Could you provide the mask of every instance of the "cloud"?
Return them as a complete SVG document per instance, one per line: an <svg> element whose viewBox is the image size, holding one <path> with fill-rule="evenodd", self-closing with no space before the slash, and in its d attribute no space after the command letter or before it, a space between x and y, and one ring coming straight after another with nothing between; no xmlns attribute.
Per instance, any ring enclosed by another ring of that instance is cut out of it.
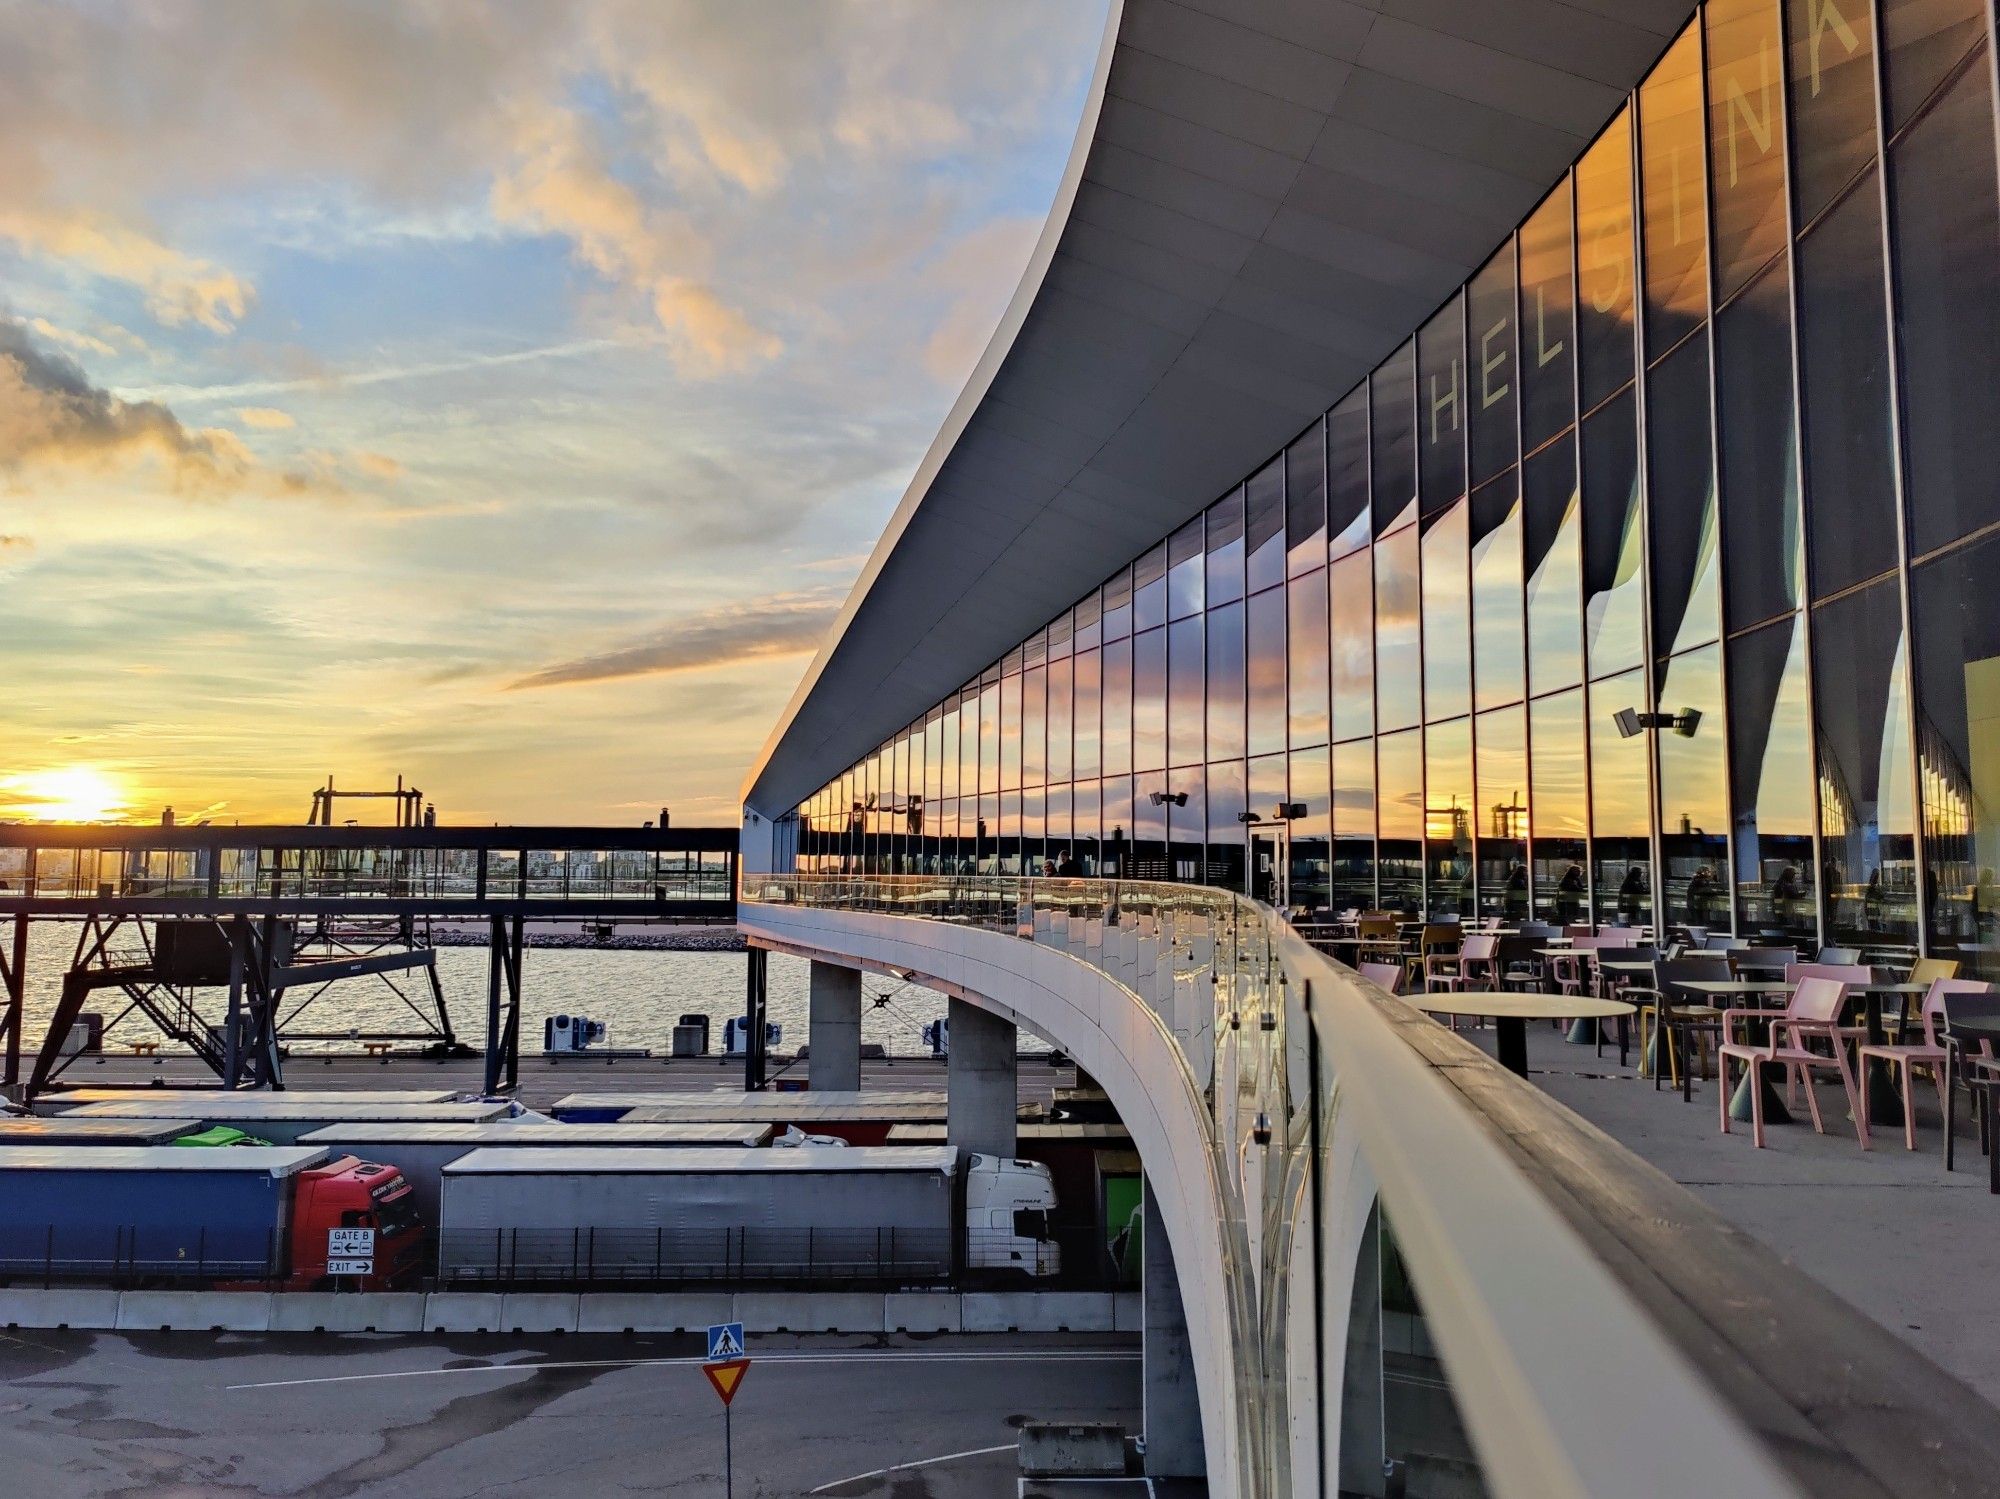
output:
<svg viewBox="0 0 2000 1499"><path fill-rule="evenodd" d="M354 466L361 472L377 479L396 479L404 473L403 465L393 457L371 451L359 451L353 457Z"/></svg>
<svg viewBox="0 0 2000 1499"><path fill-rule="evenodd" d="M221 429L190 430L164 405L148 401L128 403L91 383L80 365L67 357L38 347L20 323L0 318L0 471L40 463L93 466L121 465L149 458L165 466L176 489L196 490L239 488L254 472L256 463L240 439Z"/></svg>
<svg viewBox="0 0 2000 1499"><path fill-rule="evenodd" d="M296 420L292 415L282 410L266 407L244 407L237 410L235 414L238 420L248 427L259 430L274 430L289 429L296 426Z"/></svg>
<svg viewBox="0 0 2000 1499"><path fill-rule="evenodd" d="M504 221L568 237L578 258L605 278L634 286L645 294L678 363L693 373L735 371L776 357L783 348L778 338L756 327L686 268L704 253L691 230L645 204L635 190L608 172L580 117L569 111L550 110L525 131L521 160L494 183L493 210Z"/></svg>
<svg viewBox="0 0 2000 1499"><path fill-rule="evenodd" d="M229 333L247 312L255 294L249 284L225 268L176 250L138 230L95 213L17 210L0 212L0 236L41 255L138 287L143 293L149 313L171 328L192 322L218 334Z"/></svg>
<svg viewBox="0 0 2000 1499"><path fill-rule="evenodd" d="M1020 279L1044 221L1033 216L1010 216L989 220L952 244L929 269L928 280L951 299L923 346L922 365L943 387L955 391L963 385L990 340Z"/></svg>
<svg viewBox="0 0 2000 1499"><path fill-rule="evenodd" d="M806 653L814 650L840 608L838 599L821 593L780 595L718 607L684 617L637 641L611 650L550 665L509 683L509 691L651 675L689 672L746 661Z"/></svg>
<svg viewBox="0 0 2000 1499"><path fill-rule="evenodd" d="M35 543L31 537L19 534L0 534L0 555L11 553L24 553L33 549Z"/></svg>

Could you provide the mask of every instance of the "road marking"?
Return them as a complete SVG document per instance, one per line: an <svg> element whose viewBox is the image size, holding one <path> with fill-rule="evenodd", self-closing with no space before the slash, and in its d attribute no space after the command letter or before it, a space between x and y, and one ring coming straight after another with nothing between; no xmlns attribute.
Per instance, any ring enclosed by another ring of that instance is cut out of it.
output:
<svg viewBox="0 0 2000 1499"><path fill-rule="evenodd" d="M979 1449L974 1449L893 1465L840 1479L809 1490L807 1495L819 1495L855 1483L900 1472L918 1469L974 1456L987 1455L1017 1450L1019 1443L1010 1443Z"/></svg>
<svg viewBox="0 0 2000 1499"><path fill-rule="evenodd" d="M766 1353L759 1355L759 1362L789 1364L872 1362L1087 1362L1138 1361L1142 1354L1137 1350L1123 1351L1055 1350L1012 1352L862 1351L836 1353ZM225 1391L242 1391L437 1376L513 1373L600 1368L679 1366L698 1366L706 1361L701 1355L677 1358L533 1362L393 1371L228 1385Z"/></svg>

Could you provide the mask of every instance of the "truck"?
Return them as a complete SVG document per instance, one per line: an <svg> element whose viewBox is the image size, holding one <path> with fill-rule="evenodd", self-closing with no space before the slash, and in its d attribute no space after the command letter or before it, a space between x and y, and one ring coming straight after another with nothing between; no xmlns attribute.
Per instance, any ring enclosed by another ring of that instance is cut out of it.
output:
<svg viewBox="0 0 2000 1499"><path fill-rule="evenodd" d="M895 1285L1056 1275L1061 1259L1047 1229L1055 1198L1048 1171L1034 1163L941 1149L858 1148L736 1151L599 1147L561 1151L498 1147L477 1150L444 1167L438 1223L437 1277L442 1284L546 1282L577 1284L622 1280L822 1283L831 1280Z"/></svg>
<svg viewBox="0 0 2000 1499"><path fill-rule="evenodd" d="M767 1145L776 1130L769 1124L698 1123L665 1125L526 1123L503 1121L485 1123L387 1122L333 1124L304 1135L298 1143L357 1154L367 1159L392 1160L413 1189L416 1208L427 1225L437 1223L444 1168L477 1149L499 1146L535 1149L567 1149L610 1146L645 1148L751 1148Z"/></svg>
<svg viewBox="0 0 2000 1499"><path fill-rule="evenodd" d="M106 1146L145 1146L170 1144L200 1130L199 1121L146 1118L138 1119L82 1119L67 1115L48 1118L24 1117L0 1118L0 1147L45 1145Z"/></svg>
<svg viewBox="0 0 2000 1499"><path fill-rule="evenodd" d="M316 1094L249 1094L217 1092L206 1095L91 1104L70 1112L68 1118L183 1118L209 1126L226 1125L277 1145L297 1144L305 1134L338 1122L403 1123L419 1122L486 1123L515 1117L530 1123L544 1117L517 1111L516 1106L505 1102L409 1103L373 1104L323 1100Z"/></svg>
<svg viewBox="0 0 2000 1499"><path fill-rule="evenodd" d="M313 1102L359 1104L422 1104L458 1101L463 1095L450 1090L323 1090L258 1093L229 1093L219 1088L148 1086L144 1087L101 1087L60 1089L39 1095L34 1101L33 1112L43 1115L59 1114L94 1104L230 1098L309 1099Z"/></svg>
<svg viewBox="0 0 2000 1499"><path fill-rule="evenodd" d="M316 1289L338 1282L359 1290L387 1289L424 1269L425 1235L413 1209L413 1192L394 1167L319 1148L291 1146L196 1150L165 1146L50 1146L0 1146L0 1279L115 1281L139 1285L276 1283L289 1290Z"/></svg>
<svg viewBox="0 0 2000 1499"><path fill-rule="evenodd" d="M867 1090L750 1093L728 1089L703 1093L671 1094L571 1094L553 1104L551 1112L567 1122L675 1123L680 1122L765 1122L841 1139L856 1147L885 1145L892 1126L910 1123L944 1123L948 1113L944 1092ZM1022 1118L1039 1119L1037 1105L1022 1105Z"/></svg>

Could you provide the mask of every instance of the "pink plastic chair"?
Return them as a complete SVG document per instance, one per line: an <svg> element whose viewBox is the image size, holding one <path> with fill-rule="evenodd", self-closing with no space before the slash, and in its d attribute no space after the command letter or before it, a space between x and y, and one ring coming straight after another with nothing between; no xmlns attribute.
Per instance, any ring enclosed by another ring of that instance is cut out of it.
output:
<svg viewBox="0 0 2000 1499"><path fill-rule="evenodd" d="M1869 1060L1879 1060L1901 1073L1906 1149L1916 1150L1914 1107L1914 1065L1928 1065L1938 1091L1941 1116L1945 1113L1945 1049L1938 1035L1938 1024L1943 1020L1945 995L1991 992L1991 985L1977 981L1942 978L1935 980L1923 1000L1921 1015L1924 1037L1921 1043L1880 1043L1861 1046L1859 1056L1861 1108L1865 1115L1869 1103Z"/></svg>
<svg viewBox="0 0 2000 1499"><path fill-rule="evenodd" d="M1358 972L1362 978L1377 985L1392 995L1400 992L1404 971L1401 964L1384 962L1364 962L1358 965Z"/></svg>
<svg viewBox="0 0 2000 1499"><path fill-rule="evenodd" d="M1793 984L1804 978L1823 978L1846 984L1869 984L1873 978L1873 970L1865 965L1845 965L1801 962L1786 965L1785 980Z"/></svg>
<svg viewBox="0 0 2000 1499"><path fill-rule="evenodd" d="M1458 953L1433 955L1425 960L1425 990L1432 993L1438 988L1452 993L1475 983L1494 984L1493 966L1500 939L1497 935L1470 934L1464 938Z"/></svg>
<svg viewBox="0 0 2000 1499"><path fill-rule="evenodd" d="M1826 977L1806 976L1799 981L1784 1012L1770 1016L1770 1034L1766 1043L1727 1042L1719 1048L1719 1089L1721 1132L1730 1133L1729 1061L1738 1060L1753 1074L1760 1065L1784 1065L1788 1081L1801 1079L1816 1133L1826 1133L1812 1078L1813 1069L1832 1067L1839 1073L1863 1150L1871 1148L1866 1115L1845 1044L1857 1031L1838 1024L1846 998L1846 984ZM1764 1146L1763 1090L1753 1075L1750 1092L1753 1106L1753 1142L1758 1149ZM1731 1010L1724 1013L1725 1035L1733 1018L1763 1019L1767 1011ZM1816 1036L1829 1042L1829 1053L1814 1051L1806 1043Z"/></svg>

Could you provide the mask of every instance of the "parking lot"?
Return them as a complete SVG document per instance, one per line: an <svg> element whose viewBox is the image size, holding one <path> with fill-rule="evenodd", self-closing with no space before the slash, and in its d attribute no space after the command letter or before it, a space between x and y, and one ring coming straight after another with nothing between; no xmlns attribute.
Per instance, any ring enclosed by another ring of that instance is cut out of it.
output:
<svg viewBox="0 0 2000 1499"><path fill-rule="evenodd" d="M430 1499L476 1495L587 1499L606 1494L722 1494L723 1411L700 1370L701 1340L690 1335L598 1337L150 1334L26 1330L0 1333L0 1461L8 1493L43 1499L283 1497L294 1499ZM1139 1349L1130 1336L753 1337L753 1364L734 1403L734 1495L985 1499L1014 1493L1014 1432L1027 1420L1106 1420L1139 1427Z"/></svg>

